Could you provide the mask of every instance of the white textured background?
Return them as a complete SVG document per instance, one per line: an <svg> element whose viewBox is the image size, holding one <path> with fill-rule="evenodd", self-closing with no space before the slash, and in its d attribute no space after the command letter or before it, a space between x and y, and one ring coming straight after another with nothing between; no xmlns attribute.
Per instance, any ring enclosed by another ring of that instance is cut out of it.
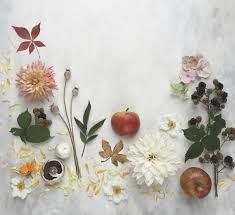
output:
<svg viewBox="0 0 235 215"><path fill-rule="evenodd" d="M107 117L107 121L96 142L87 147L86 154L97 154L100 149L100 138L105 138L114 144L119 138L112 133L109 122L113 112L129 107L139 113L142 120L142 129L140 134L157 127L159 117L163 114L175 112L183 116L181 120L186 121L192 114L194 110L190 102L185 103L168 95L170 81L177 80L182 56L199 53L203 54L210 62L213 76L221 79L225 84L229 93L229 100L224 115L229 125L235 125L235 116L233 112L235 105L235 73L235 32L234 28L235 16L235 0L217 0L111 0L37 0L0 0L0 52L6 52L9 44L8 40L9 36L18 44L20 40L10 26L28 26L29 29L41 21L41 32L39 39L48 46L39 50L42 58L48 65L53 65L60 88L63 78L64 67L68 66L72 67L73 84L79 86L81 93L75 104L76 108L75 116L81 117L88 100L92 100L93 112L92 116L94 120ZM157 202L150 198L146 198L136 193L130 193L129 201L116 206L102 197L92 198L87 198L85 193L75 192L70 200L64 201L63 193L55 191L40 199L36 198L34 193L29 196L26 201L12 199L9 184L9 175L6 169L15 161L10 155L9 143L11 137L8 131L15 119L6 128L8 104L3 102L0 107L1 118L0 119L1 155L0 176L0 215L62 215L92 214L113 215L124 214L143 215L160 214L173 215L178 214L205 215L209 214L218 215L235 215L235 183L232 184L229 192L221 191L218 199L214 199L213 191L205 200L191 200L183 194L179 187L178 177L173 179L171 185L176 193L175 197ZM13 55L16 72L20 66L33 62L37 57L36 52L29 57L27 52ZM17 92L13 88L5 97L1 96L3 100L9 99L12 104L19 103L23 105L22 110L29 105L17 97ZM187 144L182 140L178 142L180 151L186 151ZM58 102L61 98L61 91L58 90L53 101ZM235 150L232 146L225 149L233 155ZM135 139L125 140L126 144L136 141ZM198 165L198 163L189 162L187 166ZM56 125L62 126L59 122L53 119ZM78 150L81 151L81 144L78 144ZM44 106L49 107L46 102ZM101 159L96 155L97 160ZM184 166L178 175L183 171Z"/></svg>

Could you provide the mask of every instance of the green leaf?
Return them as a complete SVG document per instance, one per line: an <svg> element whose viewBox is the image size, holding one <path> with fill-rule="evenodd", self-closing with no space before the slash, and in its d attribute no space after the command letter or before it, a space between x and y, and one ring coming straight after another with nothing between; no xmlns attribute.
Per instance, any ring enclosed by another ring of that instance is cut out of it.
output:
<svg viewBox="0 0 235 215"><path fill-rule="evenodd" d="M80 133L80 137L82 141L82 142L86 144L87 140L86 141L86 137L81 131Z"/></svg>
<svg viewBox="0 0 235 215"><path fill-rule="evenodd" d="M91 107L90 101L89 101L84 113L83 118L83 123L86 127L89 119L89 118Z"/></svg>
<svg viewBox="0 0 235 215"><path fill-rule="evenodd" d="M205 135L205 131L203 127L197 128L199 127L191 127L187 129L185 129L183 130L184 134L185 137L189 140L193 142L200 142L200 141Z"/></svg>
<svg viewBox="0 0 235 215"><path fill-rule="evenodd" d="M221 113L220 115L217 115L214 119L214 123L211 125L210 130L210 134L218 136L221 133L222 129L226 127L226 121L221 117Z"/></svg>
<svg viewBox="0 0 235 215"><path fill-rule="evenodd" d="M100 128L101 128L104 123L106 119L104 119L102 120L93 126L91 128L88 133L88 137L89 136L93 134Z"/></svg>
<svg viewBox="0 0 235 215"><path fill-rule="evenodd" d="M32 120L32 116L28 111L27 109L26 111L22 113L18 116L17 121L20 127L26 129L24 128L28 128L30 125Z"/></svg>
<svg viewBox="0 0 235 215"><path fill-rule="evenodd" d="M86 134L87 128L87 126L83 125L83 123L81 121L74 117L76 123L79 128L83 134Z"/></svg>
<svg viewBox="0 0 235 215"><path fill-rule="evenodd" d="M40 125L33 125L29 127L26 131L26 141L34 143L39 143L47 141L50 137L50 132L48 128Z"/></svg>
<svg viewBox="0 0 235 215"><path fill-rule="evenodd" d="M94 135L90 136L87 140L86 143L90 142L95 139L98 135Z"/></svg>
<svg viewBox="0 0 235 215"><path fill-rule="evenodd" d="M25 132L25 130L20 128L12 128L10 131L13 135L18 136L23 136Z"/></svg>
<svg viewBox="0 0 235 215"><path fill-rule="evenodd" d="M209 151L219 150L220 148L220 142L219 138L215 135L211 135L207 136L202 139L202 143L204 144L206 149Z"/></svg>
<svg viewBox="0 0 235 215"><path fill-rule="evenodd" d="M202 153L204 149L203 143L202 145L200 142L195 142L197 143L192 144L188 150L185 156L185 162L190 159L193 159L199 157Z"/></svg>

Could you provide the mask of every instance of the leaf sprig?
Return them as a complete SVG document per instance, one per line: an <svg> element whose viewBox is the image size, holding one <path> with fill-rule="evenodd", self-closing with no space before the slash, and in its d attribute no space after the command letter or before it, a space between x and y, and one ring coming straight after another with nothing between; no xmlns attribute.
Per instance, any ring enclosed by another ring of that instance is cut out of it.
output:
<svg viewBox="0 0 235 215"><path fill-rule="evenodd" d="M113 151L111 148L110 144L106 140L102 140L102 147L103 151L100 151L99 154L102 158L107 159L100 162L105 162L111 158L112 163L116 166L118 166L118 162L123 163L129 162L128 161L127 156L123 154L120 154L123 148L123 142L121 141L114 146Z"/></svg>
<svg viewBox="0 0 235 215"><path fill-rule="evenodd" d="M90 101L89 101L87 106L83 115L83 120L82 122L76 118L74 116L75 121L77 125L80 130L80 138L81 140L84 144L83 150L81 156L82 157L83 157L85 150L87 144L96 138L97 138L98 134L95 133L103 126L103 125L106 119L104 119L100 121L94 125L88 130L88 123L91 110L91 106Z"/></svg>
<svg viewBox="0 0 235 215"><path fill-rule="evenodd" d="M24 143L28 142L35 143L39 143L47 141L50 137L50 132L48 128L49 127L44 126L39 124L31 125L32 120L32 116L27 109L26 111L20 114L17 119L18 124L20 128L13 128L9 131L15 136L19 136Z"/></svg>

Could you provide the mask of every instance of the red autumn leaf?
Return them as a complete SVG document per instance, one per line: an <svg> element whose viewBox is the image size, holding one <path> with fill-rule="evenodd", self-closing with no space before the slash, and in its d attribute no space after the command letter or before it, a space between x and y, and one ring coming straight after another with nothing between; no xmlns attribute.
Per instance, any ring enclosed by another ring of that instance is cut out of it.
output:
<svg viewBox="0 0 235 215"><path fill-rule="evenodd" d="M17 50L17 52L26 50L27 49L28 49L31 42L29 41L24 41L26 42L22 42Z"/></svg>
<svg viewBox="0 0 235 215"><path fill-rule="evenodd" d="M39 24L33 27L31 31L31 36L33 41L37 36L38 38L38 36L40 32L40 22Z"/></svg>
<svg viewBox="0 0 235 215"><path fill-rule="evenodd" d="M34 44L38 47L45 47L45 44L40 41L34 41Z"/></svg>
<svg viewBox="0 0 235 215"><path fill-rule="evenodd" d="M30 54L34 51L35 47L33 43L31 43L29 47L29 54Z"/></svg>
<svg viewBox="0 0 235 215"><path fill-rule="evenodd" d="M31 40L31 37L29 32L26 28L22 27L18 27L12 26L16 32L18 36L22 38L22 39Z"/></svg>
<svg viewBox="0 0 235 215"><path fill-rule="evenodd" d="M37 47L45 47L45 44L43 42L39 41L33 41L39 36L40 32L40 24L42 23L40 23L38 24L32 28L31 32L31 36L29 32L26 28L22 27L20 27L12 26L16 32L19 37L23 39L28 40L22 42L17 50L17 52L19 51L23 51L29 49L29 54L31 54L34 50L36 48L40 59L40 55L38 50Z"/></svg>

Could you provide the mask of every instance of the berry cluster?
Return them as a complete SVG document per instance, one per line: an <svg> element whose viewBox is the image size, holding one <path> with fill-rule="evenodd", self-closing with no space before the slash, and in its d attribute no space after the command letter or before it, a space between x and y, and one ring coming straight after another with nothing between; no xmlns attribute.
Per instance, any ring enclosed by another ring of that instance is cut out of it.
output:
<svg viewBox="0 0 235 215"><path fill-rule="evenodd" d="M196 118L191 118L188 122L188 124L191 128L191 126L195 126L199 124L201 122L202 118L201 116L197 116Z"/></svg>
<svg viewBox="0 0 235 215"><path fill-rule="evenodd" d="M227 101L228 94L222 89L224 88L223 84L216 79L214 81L213 79L214 88L212 89L208 89L207 90L206 85L204 82L200 82L196 88L196 90L191 96L192 101L193 99L194 104L199 104L199 102L201 102L207 105L209 105L213 108L215 112L221 111L225 106L225 104ZM210 95L211 97L213 93L213 97L214 98L210 99Z"/></svg>
<svg viewBox="0 0 235 215"><path fill-rule="evenodd" d="M226 128L222 133L222 135L224 138L228 138L230 140L235 140L235 128L231 127L230 128Z"/></svg>
<svg viewBox="0 0 235 215"><path fill-rule="evenodd" d="M52 123L52 121L47 119L47 115L44 113L44 109L42 108L34 108L33 111L35 118L35 124L37 125L41 125L45 127L49 127Z"/></svg>
<svg viewBox="0 0 235 215"><path fill-rule="evenodd" d="M224 166L223 169L228 167L229 168L233 169L235 166L235 164L233 158L231 156L227 156L224 158L222 153L220 152L215 153L217 154L210 155L209 153L205 153L203 157L199 157L199 162L202 163L211 163L218 166L221 164Z"/></svg>

